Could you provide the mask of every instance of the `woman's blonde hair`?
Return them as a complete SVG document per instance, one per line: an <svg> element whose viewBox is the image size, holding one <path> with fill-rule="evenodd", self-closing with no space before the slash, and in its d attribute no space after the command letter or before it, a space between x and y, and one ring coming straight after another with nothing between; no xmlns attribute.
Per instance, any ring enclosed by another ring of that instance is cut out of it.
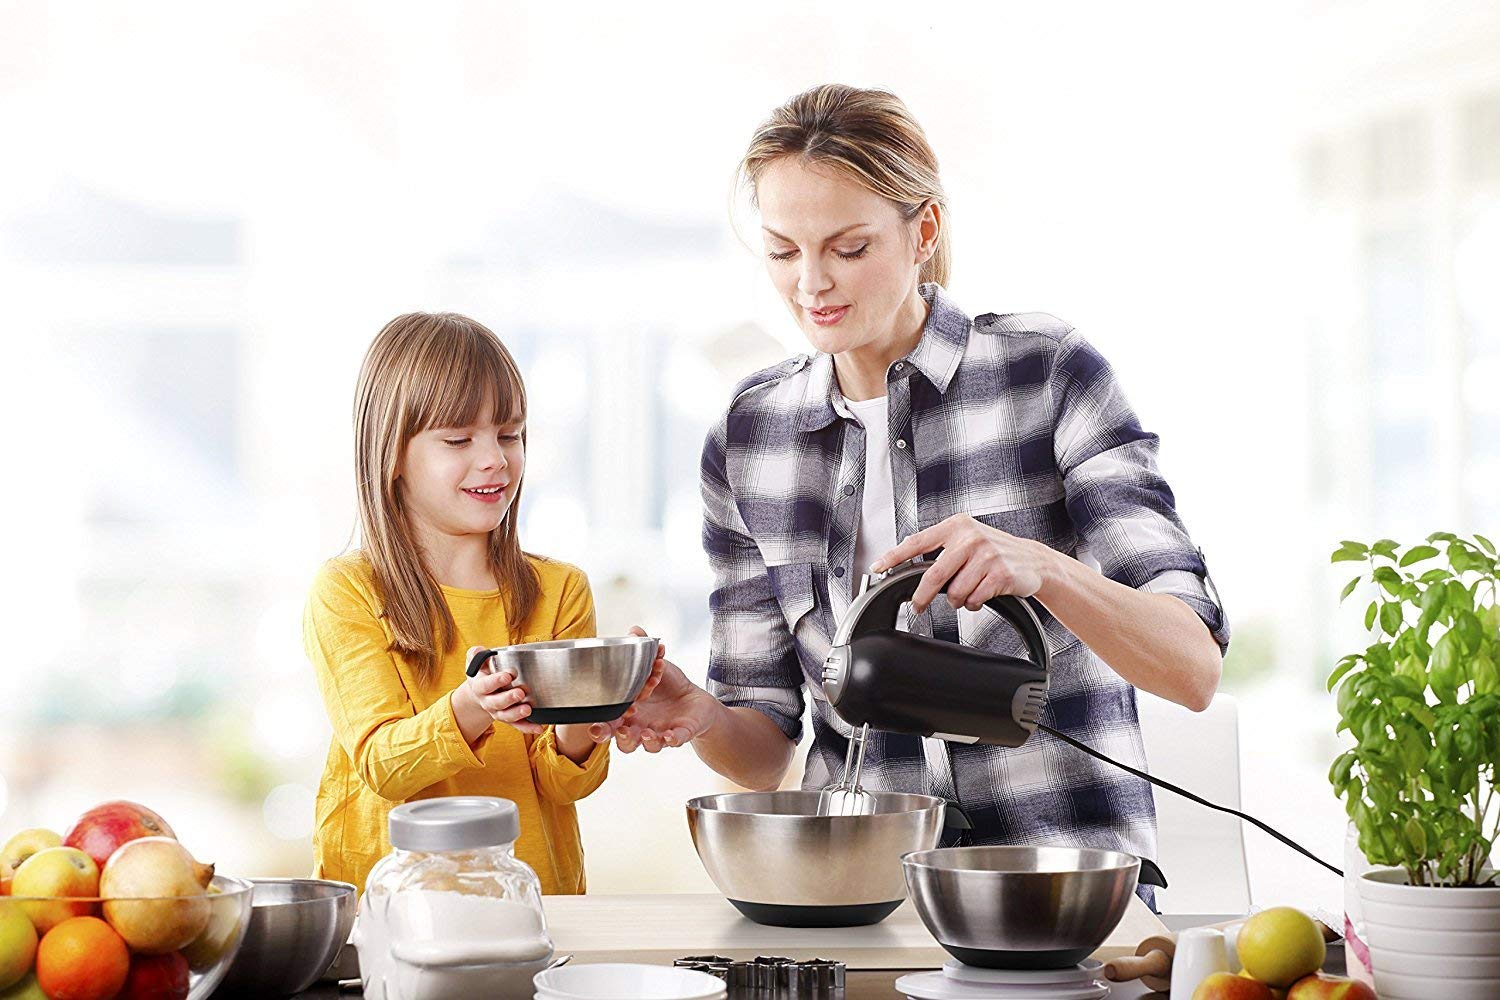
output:
<svg viewBox="0 0 1500 1000"><path fill-rule="evenodd" d="M906 221L915 219L929 201L941 209L937 247L932 257L921 266L919 281L947 284L951 263L947 208L936 157L923 130L901 100L887 91L827 83L801 93L782 105L757 129L739 167L739 175L749 183L754 201L754 186L768 165L785 156L800 156L805 162L835 168L863 187L896 203Z"/></svg>
<svg viewBox="0 0 1500 1000"><path fill-rule="evenodd" d="M442 427L467 427L490 417L498 424L525 421L526 391L517 364L496 335L480 323L453 313L408 313L388 322L369 348L359 373L354 410L356 475L362 551L371 564L383 604L382 613L393 634L392 650L414 662L424 683L436 677L440 658L457 643L456 627L438 583L424 565L397 474L408 443L421 431ZM508 514L489 537L489 565L504 596L508 629L518 632L533 610L540 591L539 577L520 547L517 531L520 487L519 483Z"/></svg>

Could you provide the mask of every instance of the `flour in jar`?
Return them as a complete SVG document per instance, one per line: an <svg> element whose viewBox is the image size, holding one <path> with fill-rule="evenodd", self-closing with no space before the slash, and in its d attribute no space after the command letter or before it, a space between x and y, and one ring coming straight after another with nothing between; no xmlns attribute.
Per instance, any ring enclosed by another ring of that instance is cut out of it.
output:
<svg viewBox="0 0 1500 1000"><path fill-rule="evenodd" d="M422 1000L426 998L471 995L481 988L490 996L512 996L512 990L530 986L530 976L545 967L553 952L540 911L525 903L488 896L430 890L404 890L389 894L366 895L361 907L358 944L366 998L388 1000Z"/></svg>
<svg viewBox="0 0 1500 1000"><path fill-rule="evenodd" d="M552 950L540 912L525 903L488 896L426 890L407 890L392 894L388 907L390 945L393 956L402 961L423 965L482 964L532 961L546 956Z"/></svg>

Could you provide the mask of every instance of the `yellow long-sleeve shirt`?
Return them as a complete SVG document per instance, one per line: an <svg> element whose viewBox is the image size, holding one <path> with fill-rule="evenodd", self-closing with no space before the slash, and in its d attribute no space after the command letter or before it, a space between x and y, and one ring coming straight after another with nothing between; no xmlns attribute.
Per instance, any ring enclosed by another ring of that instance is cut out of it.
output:
<svg viewBox="0 0 1500 1000"><path fill-rule="evenodd" d="M515 854L537 871L544 894L577 894L585 891L582 849L574 802L590 794L608 774L609 744L599 744L581 767L557 751L552 726L535 738L498 723L472 747L465 741L453 714L449 695L465 678L467 648L596 635L593 601L585 574L567 563L532 558L541 583L541 596L520 635L509 633L501 592L441 588L459 634L455 647L443 657L435 680L420 684L414 665L390 650L392 636L380 614L382 605L369 564L358 551L327 562L316 578L304 614L304 646L315 670L334 733L316 800L315 876L351 882L362 890L371 867L390 850L387 819L390 809L404 801L454 795L491 795L513 800L522 824Z"/></svg>

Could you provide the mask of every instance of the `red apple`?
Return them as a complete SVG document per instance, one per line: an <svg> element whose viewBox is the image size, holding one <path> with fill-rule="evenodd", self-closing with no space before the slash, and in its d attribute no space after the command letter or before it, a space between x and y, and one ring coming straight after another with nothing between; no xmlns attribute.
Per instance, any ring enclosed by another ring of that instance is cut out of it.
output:
<svg viewBox="0 0 1500 1000"><path fill-rule="evenodd" d="M200 865L178 841L167 837L145 837L125 843L111 857L100 878L99 893L103 900L103 915L134 951L149 954L163 954L181 949L195 940L210 923L210 903L206 890L213 875L213 865Z"/></svg>
<svg viewBox="0 0 1500 1000"><path fill-rule="evenodd" d="M1217 972L1206 977L1197 987L1191 995L1191 1000L1275 1000L1275 995L1270 986L1251 978L1226 972Z"/></svg>
<svg viewBox="0 0 1500 1000"><path fill-rule="evenodd" d="M1366 984L1344 977L1331 976L1320 972L1301 978L1291 986L1286 1000L1377 1000L1375 992Z"/></svg>
<svg viewBox="0 0 1500 1000"><path fill-rule="evenodd" d="M185 1000L189 994L189 966L187 960L178 951L162 955L133 955L124 987L114 1000Z"/></svg>
<svg viewBox="0 0 1500 1000"><path fill-rule="evenodd" d="M96 904L92 899L98 895L100 876L96 865L88 855L77 849L64 846L43 849L30 857L18 868L13 879L12 896L17 897L39 933L43 935L68 918L88 915L94 912Z"/></svg>
<svg viewBox="0 0 1500 1000"><path fill-rule="evenodd" d="M98 805L82 814L65 834L62 843L66 846L79 848L93 858L101 872L111 855L124 843L143 837L162 836L175 839L175 834L165 820L155 812L139 804L122 800L115 800Z"/></svg>

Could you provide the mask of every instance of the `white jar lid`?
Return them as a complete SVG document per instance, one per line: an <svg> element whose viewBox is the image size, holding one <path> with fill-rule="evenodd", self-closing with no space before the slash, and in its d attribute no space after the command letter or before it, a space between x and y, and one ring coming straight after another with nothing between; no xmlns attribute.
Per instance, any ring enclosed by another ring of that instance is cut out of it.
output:
<svg viewBox="0 0 1500 1000"><path fill-rule="evenodd" d="M414 801L397 806L389 813L389 831L391 844L397 849L430 852L474 849L514 843L520 831L518 810L514 802L499 797L477 796L452 796Z"/></svg>

